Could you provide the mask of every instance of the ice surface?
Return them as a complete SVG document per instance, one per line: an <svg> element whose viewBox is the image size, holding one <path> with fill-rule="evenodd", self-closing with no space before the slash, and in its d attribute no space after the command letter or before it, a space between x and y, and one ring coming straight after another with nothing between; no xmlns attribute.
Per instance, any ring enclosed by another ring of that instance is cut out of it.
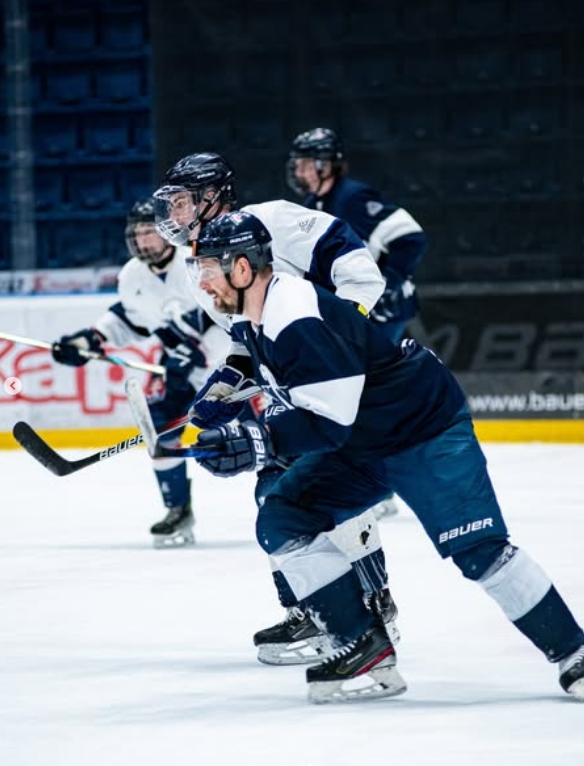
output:
<svg viewBox="0 0 584 766"><path fill-rule="evenodd" d="M401 515L382 522L382 536L390 564L392 589L400 610L401 642L398 653L400 668L410 689L397 699L318 707L307 703L303 668L271 668L257 663L251 634L283 617L271 585L267 558L254 541L253 475L230 480L215 479L193 465L198 546L193 550L153 550L147 528L163 515L146 451L130 451L67 478L55 478L21 451L1 453L3 489L0 554L0 765L5 766L321 766L433 765L466 766L581 766L584 762L584 706L570 699L558 686L557 671L512 627L478 586L464 580L450 562L441 562L413 514L403 504ZM534 445L485 445L492 476L515 543L523 547L546 569L580 621L584 621L584 446Z"/></svg>

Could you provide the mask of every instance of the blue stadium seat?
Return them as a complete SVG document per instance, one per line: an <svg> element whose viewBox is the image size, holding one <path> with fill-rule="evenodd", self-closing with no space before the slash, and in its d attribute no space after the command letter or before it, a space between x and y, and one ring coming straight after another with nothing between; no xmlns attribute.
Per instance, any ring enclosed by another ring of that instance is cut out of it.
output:
<svg viewBox="0 0 584 766"><path fill-rule="evenodd" d="M94 48L96 40L95 22L91 13L87 10L82 13L57 14L54 19L54 32L55 52L59 54L86 53Z"/></svg>
<svg viewBox="0 0 584 766"><path fill-rule="evenodd" d="M9 195L8 178L9 180L8 170L0 168L0 213L5 213L8 211L9 203Z"/></svg>
<svg viewBox="0 0 584 766"><path fill-rule="evenodd" d="M145 44L145 32L142 14L137 10L132 11L102 13L99 20L99 37L102 45L106 50L128 52L140 51Z"/></svg>
<svg viewBox="0 0 584 766"><path fill-rule="evenodd" d="M62 209L66 204L64 173L61 167L51 167L49 168L37 166L35 172L35 195L36 207L39 212Z"/></svg>
<svg viewBox="0 0 584 766"><path fill-rule="evenodd" d="M506 20L506 13L505 0L474 0L471 4L465 0L459 0L456 4L456 27L458 31L475 32L494 32L498 34L505 24Z"/></svg>
<svg viewBox="0 0 584 766"><path fill-rule="evenodd" d="M9 148L8 125L7 120L2 113L0 116L0 161L3 161L7 159L9 155Z"/></svg>
<svg viewBox="0 0 584 766"><path fill-rule="evenodd" d="M487 82L496 81L500 83L504 78L508 67L506 53L502 50L492 49L493 43L490 43L489 47L473 42L468 50L456 51L456 82Z"/></svg>
<svg viewBox="0 0 584 766"><path fill-rule="evenodd" d="M145 164L133 165L128 165L122 168L120 172L121 198L122 202L127 210L138 200L150 197L155 187L152 178L152 169L150 163Z"/></svg>
<svg viewBox="0 0 584 766"><path fill-rule="evenodd" d="M116 178L110 165L103 166L78 168L72 168L69 173L69 199L74 209L91 209L108 208L116 203Z"/></svg>
<svg viewBox="0 0 584 766"><path fill-rule="evenodd" d="M154 149L154 139L153 130L150 113L146 112L137 112L130 116L130 148L137 153L151 155Z"/></svg>
<svg viewBox="0 0 584 766"><path fill-rule="evenodd" d="M539 47L526 50L520 50L515 53L516 65L515 69L517 77L521 80L538 81L558 81L562 78L563 54L561 45L559 43L554 46Z"/></svg>
<svg viewBox="0 0 584 766"><path fill-rule="evenodd" d="M64 267L73 267L101 263L104 257L103 246L103 222L98 219L87 220L62 221L53 227L54 249L55 259Z"/></svg>
<svg viewBox="0 0 584 766"><path fill-rule="evenodd" d="M123 153L128 150L129 140L129 133L128 118L124 112L115 112L106 114L93 114L86 116L83 125L83 148L90 155L106 155Z"/></svg>
<svg viewBox="0 0 584 766"><path fill-rule="evenodd" d="M77 65L66 70L50 72L47 78L46 96L48 100L60 105L72 105L87 101L92 97L91 82L90 76L88 72Z"/></svg>
<svg viewBox="0 0 584 766"><path fill-rule="evenodd" d="M56 115L49 115L37 114L33 120L34 134L34 145L37 156L41 158L46 157L74 156L79 151L79 143L77 117L68 114Z"/></svg>
<svg viewBox="0 0 584 766"><path fill-rule="evenodd" d="M141 99L144 95L144 89L145 85L141 68L139 63L134 62L129 64L121 63L115 63L97 72L97 96L105 102L129 102Z"/></svg>

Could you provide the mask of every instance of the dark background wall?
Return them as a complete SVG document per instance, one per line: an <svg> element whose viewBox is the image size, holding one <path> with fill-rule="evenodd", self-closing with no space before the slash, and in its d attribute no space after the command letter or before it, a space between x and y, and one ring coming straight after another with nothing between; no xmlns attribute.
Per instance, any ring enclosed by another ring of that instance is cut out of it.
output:
<svg viewBox="0 0 584 766"><path fill-rule="evenodd" d="M353 174L378 186L393 200L407 207L425 226L432 246L417 276L420 282L475 280L563 280L584 278L584 182L584 6L556 0L418 0L350 3L265 0L172 3L172 13L164 0L151 0L157 178L181 155L208 149L226 153L238 170L242 203L291 194L284 183L284 165L290 141L298 131L319 125L331 126L343 135Z"/></svg>
<svg viewBox="0 0 584 766"><path fill-rule="evenodd" d="M123 239L124 219L133 202L152 193L170 164L189 152L208 150L224 153L237 169L241 204L282 196L293 198L285 183L284 167L290 142L298 132L318 125L334 127L344 138L352 174L381 188L389 199L409 209L426 230L430 247L416 275L423 306L415 332L457 370L582 369L584 284L584 5L563 0L415 0L342 2L297 0L96 0L11 0L0 7L3 22L10 6L27 8L32 203L36 245L32 256L37 268L123 264L127 257ZM10 76L0 78L0 270L26 268L14 243L15 209L9 189L19 161L10 109L14 107L14 82ZM17 69L7 30L0 40L0 65L9 74Z"/></svg>

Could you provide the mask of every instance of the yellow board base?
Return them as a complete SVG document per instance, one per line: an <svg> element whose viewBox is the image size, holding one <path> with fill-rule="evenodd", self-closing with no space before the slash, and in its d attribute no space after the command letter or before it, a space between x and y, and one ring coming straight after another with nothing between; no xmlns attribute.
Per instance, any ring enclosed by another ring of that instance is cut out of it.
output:
<svg viewBox="0 0 584 766"><path fill-rule="evenodd" d="M39 434L49 445L57 450L70 448L89 449L98 449L112 446L138 433L137 428L127 428L95 429L63 430L39 430ZM10 432L0 432L0 449L20 449L20 445L16 441ZM194 442L198 430L193 426L186 431L187 438L191 437Z"/></svg>
<svg viewBox="0 0 584 766"><path fill-rule="evenodd" d="M584 443L584 420L474 420L474 426L478 439L482 442L538 442L561 443ZM40 435L55 449L77 448L82 449L97 449L111 446L136 434L136 428L113 428L111 429L48 430L39 431ZM0 435L0 449L14 449L19 447L11 433L3 432ZM198 429L189 427L193 441Z"/></svg>

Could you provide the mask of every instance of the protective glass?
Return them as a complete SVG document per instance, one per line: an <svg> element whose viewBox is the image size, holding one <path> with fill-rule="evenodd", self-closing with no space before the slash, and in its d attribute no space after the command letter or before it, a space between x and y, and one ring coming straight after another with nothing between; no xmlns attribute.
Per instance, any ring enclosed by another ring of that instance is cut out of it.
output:
<svg viewBox="0 0 584 766"><path fill-rule="evenodd" d="M232 255L226 252L222 255L218 255L215 257L189 257L185 259L189 276L196 288L200 288L202 283L210 282L220 276L230 273L233 260Z"/></svg>
<svg viewBox="0 0 584 766"><path fill-rule="evenodd" d="M196 206L193 194L184 187L167 185L160 188L154 194L154 208L156 229L166 241L176 246L188 244L190 230L197 222Z"/></svg>
<svg viewBox="0 0 584 766"><path fill-rule="evenodd" d="M161 261L170 251L169 245L161 236L158 232L154 223L144 222L137 222L139 223L128 224L125 231L125 239L127 248L131 256L136 258L145 263L150 264L155 264Z"/></svg>

